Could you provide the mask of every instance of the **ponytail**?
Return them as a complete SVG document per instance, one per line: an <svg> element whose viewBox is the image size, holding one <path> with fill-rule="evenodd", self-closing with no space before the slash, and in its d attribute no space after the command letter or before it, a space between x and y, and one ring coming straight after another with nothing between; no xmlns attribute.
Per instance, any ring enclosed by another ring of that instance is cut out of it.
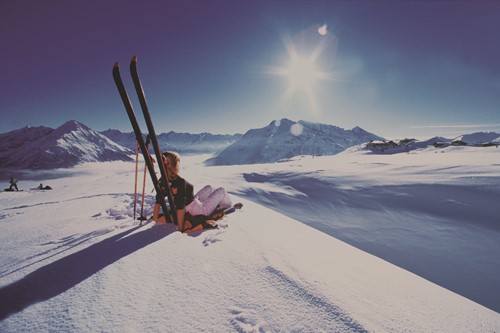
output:
<svg viewBox="0 0 500 333"><path fill-rule="evenodd" d="M167 166L168 170L173 174L177 176L179 175L180 167L180 156L178 153L174 152L164 152L162 155L165 160L168 161Z"/></svg>

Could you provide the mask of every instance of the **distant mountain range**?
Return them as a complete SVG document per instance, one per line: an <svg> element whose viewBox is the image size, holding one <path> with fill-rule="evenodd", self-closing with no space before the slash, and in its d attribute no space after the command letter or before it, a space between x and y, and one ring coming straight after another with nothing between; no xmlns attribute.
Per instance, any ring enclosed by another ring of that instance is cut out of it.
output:
<svg viewBox="0 0 500 333"><path fill-rule="evenodd" d="M454 139L449 139L437 137L424 141L409 139L397 141L387 141L381 137L357 127L347 130L331 125L301 121L295 122L288 119L274 121L262 128L249 130L243 135L216 135L208 133L194 134L172 132L159 134L158 139L162 150L172 150L184 154L215 154L212 158L206 161L206 165L233 165L278 162L300 155L334 155L356 145L365 144L363 147L377 153L398 153L429 146L444 147L451 145L468 145L483 146L500 144L500 133L476 133L463 135ZM135 137L133 133L125 133L111 129L99 133L76 121L69 121L56 129L45 127L26 127L6 133L0 134L0 168L21 169L42 169L67 168L83 162L128 161L132 160L135 149Z"/></svg>
<svg viewBox="0 0 500 333"><path fill-rule="evenodd" d="M162 151L175 151L183 155L190 154L210 154L217 153L241 138L242 134L228 135L216 135L208 133L194 134L172 132L158 134L157 139ZM114 129L109 129L100 133L104 135L113 141L131 150L135 151L136 147L136 143L135 134L132 132L124 133Z"/></svg>
<svg viewBox="0 0 500 333"><path fill-rule="evenodd" d="M212 158L207 161L207 165L229 165L240 164L269 163L291 158L300 155L334 155L352 146L373 140L383 140L383 138L357 127L349 131L335 126L303 121L295 122L288 119L283 119L278 121L274 121L264 128L250 130L240 139Z"/></svg>
<svg viewBox="0 0 500 333"><path fill-rule="evenodd" d="M30 169L41 169L64 168L70 167L82 162L100 162L120 160L125 161L131 160L132 151L117 144L105 136L76 121L69 121L56 129L45 127L26 127L6 133L0 135L0 165L4 167Z"/></svg>
<svg viewBox="0 0 500 333"><path fill-rule="evenodd" d="M441 137L436 137L426 140L409 139L384 141L372 141L367 143L363 148L379 154L394 154L411 151L417 149L425 148L429 146L433 146L439 148L444 148L450 146L470 146L481 147L496 146L500 145L500 134L493 132L478 132L459 136L453 139L449 139Z"/></svg>

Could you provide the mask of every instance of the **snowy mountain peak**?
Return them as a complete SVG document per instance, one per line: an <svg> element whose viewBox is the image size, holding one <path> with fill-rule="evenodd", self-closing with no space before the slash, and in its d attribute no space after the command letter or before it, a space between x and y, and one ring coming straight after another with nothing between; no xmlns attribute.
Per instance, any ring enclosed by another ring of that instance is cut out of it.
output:
<svg viewBox="0 0 500 333"><path fill-rule="evenodd" d="M336 126L305 121L301 120L297 122L285 118L273 121L265 127L257 129L251 129L239 140L224 150L217 156L207 161L207 164L216 165L250 164L259 163L271 163L301 155L334 155L352 146L373 140L382 139L380 137L365 131L360 128L356 131L343 129Z"/></svg>
<svg viewBox="0 0 500 333"><path fill-rule="evenodd" d="M365 135L370 134L370 133L358 126L355 127L351 129L352 132L357 134L360 135Z"/></svg>
<svg viewBox="0 0 500 333"><path fill-rule="evenodd" d="M271 122L268 126L283 127L288 127L296 123L296 122L293 121L286 118L283 118L279 120L275 120Z"/></svg>
<svg viewBox="0 0 500 333"><path fill-rule="evenodd" d="M75 120L71 120L66 122L58 128L58 130L70 132L72 131L81 130L79 129L89 130L90 128L83 124Z"/></svg>
<svg viewBox="0 0 500 333"><path fill-rule="evenodd" d="M10 142L17 142L17 145L9 145L0 151L0 160L3 166L8 167L32 169L42 169L70 167L83 162L92 162L122 160L130 160L131 151L113 142L103 135L94 131L85 125L77 121L72 120L65 123L56 129L44 128L25 128L19 131L7 132Z"/></svg>

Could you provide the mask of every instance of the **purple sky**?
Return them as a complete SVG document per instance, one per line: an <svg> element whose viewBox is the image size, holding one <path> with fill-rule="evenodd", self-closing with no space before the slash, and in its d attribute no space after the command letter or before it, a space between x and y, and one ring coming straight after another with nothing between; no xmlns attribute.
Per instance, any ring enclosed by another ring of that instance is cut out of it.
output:
<svg viewBox="0 0 500 333"><path fill-rule="evenodd" d="M28 125L58 127L67 120L76 119L96 130L114 128L129 132L131 128L113 82L111 72L115 60L122 64L122 74L131 96L133 92L127 66L133 54L139 57L139 70L157 132L177 131L182 132L243 133L250 128L263 127L273 120L287 117L331 124L348 129L357 126L389 138L406 136L423 137L437 135L450 136L477 131L500 131L500 2L494 1L249 1L131 1L97 0L75 1L52 0L0 1L0 43L2 50L3 69L0 78L1 133ZM320 77L307 89L293 89L287 73L292 52L303 58L316 54L314 65ZM136 113L140 110L134 98Z"/></svg>

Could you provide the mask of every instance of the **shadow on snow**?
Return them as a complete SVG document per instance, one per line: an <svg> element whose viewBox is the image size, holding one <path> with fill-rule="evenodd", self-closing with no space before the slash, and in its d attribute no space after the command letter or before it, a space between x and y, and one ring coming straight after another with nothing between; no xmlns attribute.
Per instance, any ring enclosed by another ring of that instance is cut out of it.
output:
<svg viewBox="0 0 500 333"><path fill-rule="evenodd" d="M133 253L138 250L158 241L174 232L175 228L154 227L135 233L141 227L137 226L115 235L40 268L21 279L0 289L0 321L11 315L21 311L33 304L53 298L65 292L111 264Z"/></svg>

